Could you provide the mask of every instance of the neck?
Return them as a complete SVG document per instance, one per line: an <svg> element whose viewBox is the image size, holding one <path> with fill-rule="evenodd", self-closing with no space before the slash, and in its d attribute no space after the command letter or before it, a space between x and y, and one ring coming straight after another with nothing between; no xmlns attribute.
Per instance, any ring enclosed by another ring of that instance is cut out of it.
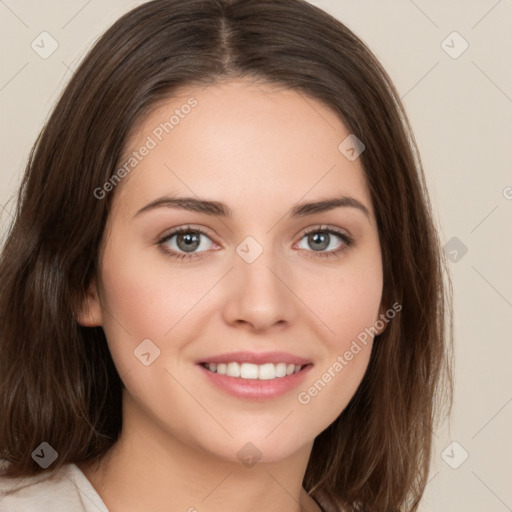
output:
<svg viewBox="0 0 512 512"><path fill-rule="evenodd" d="M320 512L320 508L301 486L313 443L302 447L284 460L251 463L249 458L244 465L240 460L228 460L184 441L158 427L142 414L131 414L134 404L126 400L123 406L123 427L121 435L106 456L96 465L78 465L98 493L110 512L133 512L141 510L199 512L206 510L213 512L232 510L239 512L251 512L258 509L273 512Z"/></svg>

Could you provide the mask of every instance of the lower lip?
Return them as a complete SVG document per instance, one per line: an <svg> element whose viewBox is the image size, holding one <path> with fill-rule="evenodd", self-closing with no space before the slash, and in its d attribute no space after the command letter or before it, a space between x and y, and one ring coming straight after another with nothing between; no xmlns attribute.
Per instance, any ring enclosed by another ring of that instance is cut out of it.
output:
<svg viewBox="0 0 512 512"><path fill-rule="evenodd" d="M268 380L252 379L245 379L223 375L211 371L199 364L199 368L215 386L232 396L248 400L266 400L275 398L284 395L300 385L313 365L309 364L296 373L283 377Z"/></svg>

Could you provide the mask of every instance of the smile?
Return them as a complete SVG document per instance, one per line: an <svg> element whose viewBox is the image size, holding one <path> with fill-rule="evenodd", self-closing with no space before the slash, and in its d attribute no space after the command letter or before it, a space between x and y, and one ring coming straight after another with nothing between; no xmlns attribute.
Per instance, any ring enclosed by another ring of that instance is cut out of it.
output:
<svg viewBox="0 0 512 512"><path fill-rule="evenodd" d="M251 363L245 363L231 362L229 363L204 363L203 366L212 372L222 375L226 375L230 377L245 379L272 380L278 378L282 378L299 372L305 365L298 365L283 363L267 363L259 365Z"/></svg>
<svg viewBox="0 0 512 512"><path fill-rule="evenodd" d="M239 399L258 401L263 401L277 398L287 394L302 384L313 366L312 364L298 365L282 363L269 363L259 364L231 362L229 363L203 363L196 366L203 374L209 383L214 387L229 395Z"/></svg>

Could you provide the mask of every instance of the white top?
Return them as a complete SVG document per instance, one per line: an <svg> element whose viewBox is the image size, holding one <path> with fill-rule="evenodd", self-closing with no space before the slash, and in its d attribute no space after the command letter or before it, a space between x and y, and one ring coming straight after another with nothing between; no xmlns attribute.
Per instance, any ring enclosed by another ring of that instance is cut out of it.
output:
<svg viewBox="0 0 512 512"><path fill-rule="evenodd" d="M35 476L16 478L0 477L0 512L109 512L106 506L82 471L74 464L65 464L58 471L44 472Z"/></svg>
<svg viewBox="0 0 512 512"><path fill-rule="evenodd" d="M0 477L0 512L109 512L107 508L89 481L80 469L74 464L65 464L58 471L44 472L35 476L18 478Z"/></svg>

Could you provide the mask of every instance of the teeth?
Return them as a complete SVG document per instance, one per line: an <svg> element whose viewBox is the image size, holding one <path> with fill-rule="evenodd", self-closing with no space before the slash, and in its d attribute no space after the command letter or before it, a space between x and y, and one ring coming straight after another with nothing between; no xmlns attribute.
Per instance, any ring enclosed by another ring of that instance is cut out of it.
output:
<svg viewBox="0 0 512 512"><path fill-rule="evenodd" d="M259 374L258 365L246 363L242 363L240 366L240 371L239 376L244 379L257 379L259 378ZM227 373L228 376L237 376L235 375L231 375ZM237 365L239 364L237 363L233 363Z"/></svg>
<svg viewBox="0 0 512 512"><path fill-rule="evenodd" d="M240 377L240 366L237 362L233 362L228 364L227 365L226 374L233 377Z"/></svg>
<svg viewBox="0 0 512 512"><path fill-rule="evenodd" d="M228 364L222 363L217 364L211 363L204 365L211 371L219 374L246 379L270 380L287 376L300 371L303 366L291 364L281 363L276 364L270 363L259 365L248 363L229 362Z"/></svg>
<svg viewBox="0 0 512 512"><path fill-rule="evenodd" d="M277 363L279 364L275 365L275 376L278 377L283 377L287 375L287 367L286 363Z"/></svg>

